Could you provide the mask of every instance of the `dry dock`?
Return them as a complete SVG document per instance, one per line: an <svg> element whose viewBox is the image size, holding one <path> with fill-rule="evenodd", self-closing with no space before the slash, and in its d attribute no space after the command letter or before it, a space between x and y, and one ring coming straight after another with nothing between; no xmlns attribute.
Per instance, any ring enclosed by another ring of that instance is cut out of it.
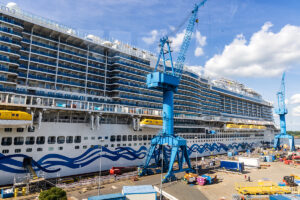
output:
<svg viewBox="0 0 300 200"><path fill-rule="evenodd" d="M283 177L293 174L300 175L300 167L295 167L290 165L286 165L282 162L269 162L267 163L263 163L271 166L260 169L246 169L246 173L242 174L235 174L223 172L212 171L207 175L215 176L216 174L220 182L210 185L201 186L197 185L189 185L180 180L180 181L163 184L163 191L173 196L179 200L191 200L195 199L208 200L218 200L222 199L231 200L233 194L237 194L235 187L235 183L242 183L246 182L245 175L250 176L251 181L268 180L275 182L275 183L282 182ZM101 190L101 194L118 193L122 191L122 187L128 185L152 185L160 188L160 173L155 175L142 177L135 181L131 179L114 181L113 177L110 179L114 182L102 184ZM68 195L68 199L81 200L89 197L98 195L97 178L92 183L84 186L69 187L65 189ZM31 195L32 196L14 198L17 199L33 199L38 195ZM184 173L177 174L178 179L179 178L183 177Z"/></svg>

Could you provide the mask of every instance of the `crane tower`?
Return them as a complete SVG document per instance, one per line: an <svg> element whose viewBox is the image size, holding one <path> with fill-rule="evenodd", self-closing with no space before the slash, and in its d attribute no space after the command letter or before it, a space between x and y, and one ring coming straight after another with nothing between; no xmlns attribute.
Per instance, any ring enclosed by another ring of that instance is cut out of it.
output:
<svg viewBox="0 0 300 200"><path fill-rule="evenodd" d="M162 153L162 160L168 167L168 171L162 180L165 182L172 180L175 178L173 167L174 162L177 158L179 170L175 172L183 171L183 165L184 161L187 162L188 169L191 169L191 165L185 139L175 135L174 130L173 97L179 85L187 52L192 36L195 24L197 21L197 15L199 7L203 6L206 0L204 0L200 3L195 5L195 6L191 13L185 33L183 41L175 65L173 63L170 46L171 41L169 40L168 36L165 36L160 39L160 53L154 70L155 71L147 75L147 87L164 92L163 93L163 129L158 134L158 135L151 140L151 146L148 152L144 167L138 171L140 176L149 174L149 165L152 158L154 158L158 167L159 164L159 159ZM163 64L163 70L158 70L161 60ZM163 146L168 146L171 151L170 155ZM169 61L171 67L167 67L166 62Z"/></svg>

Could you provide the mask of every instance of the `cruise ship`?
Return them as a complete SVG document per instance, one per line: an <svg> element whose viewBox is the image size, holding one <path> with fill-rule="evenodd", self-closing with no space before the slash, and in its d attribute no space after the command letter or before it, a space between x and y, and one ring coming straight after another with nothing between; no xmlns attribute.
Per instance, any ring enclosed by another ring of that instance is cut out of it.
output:
<svg viewBox="0 0 300 200"><path fill-rule="evenodd" d="M12 2L7 5L1 5L0 12L0 172L0 185L21 181L31 174L48 178L67 176L106 170L114 166L137 166L143 163L152 138L157 134L162 124L162 93L146 87L146 75L152 71L157 58L150 52L116 41L107 41L93 35L82 34L74 29L24 11ZM176 134L186 139L190 157L201 157L235 151L243 151L259 146L264 142L268 142L276 130L273 119L272 104L266 101L256 92L235 81L224 79L212 80L189 70L185 67L179 89L174 98L174 119Z"/></svg>

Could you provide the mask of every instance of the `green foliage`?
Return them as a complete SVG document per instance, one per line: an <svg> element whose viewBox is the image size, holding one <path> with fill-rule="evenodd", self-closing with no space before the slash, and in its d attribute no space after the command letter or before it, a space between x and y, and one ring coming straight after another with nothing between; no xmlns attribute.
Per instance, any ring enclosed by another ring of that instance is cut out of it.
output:
<svg viewBox="0 0 300 200"><path fill-rule="evenodd" d="M300 131L287 131L288 134L298 137L300 137Z"/></svg>
<svg viewBox="0 0 300 200"><path fill-rule="evenodd" d="M39 196L39 200L67 200L67 196L65 191L60 188L54 187L50 188L52 189L46 190L41 192Z"/></svg>

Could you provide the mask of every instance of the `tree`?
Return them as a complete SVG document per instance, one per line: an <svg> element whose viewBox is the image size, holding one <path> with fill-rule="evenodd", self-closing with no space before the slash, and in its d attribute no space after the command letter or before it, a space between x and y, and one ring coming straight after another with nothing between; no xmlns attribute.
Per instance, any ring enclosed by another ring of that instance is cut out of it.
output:
<svg viewBox="0 0 300 200"><path fill-rule="evenodd" d="M67 200L67 196L65 191L60 188L54 187L50 188L52 189L46 190L41 192L39 196L39 200Z"/></svg>

